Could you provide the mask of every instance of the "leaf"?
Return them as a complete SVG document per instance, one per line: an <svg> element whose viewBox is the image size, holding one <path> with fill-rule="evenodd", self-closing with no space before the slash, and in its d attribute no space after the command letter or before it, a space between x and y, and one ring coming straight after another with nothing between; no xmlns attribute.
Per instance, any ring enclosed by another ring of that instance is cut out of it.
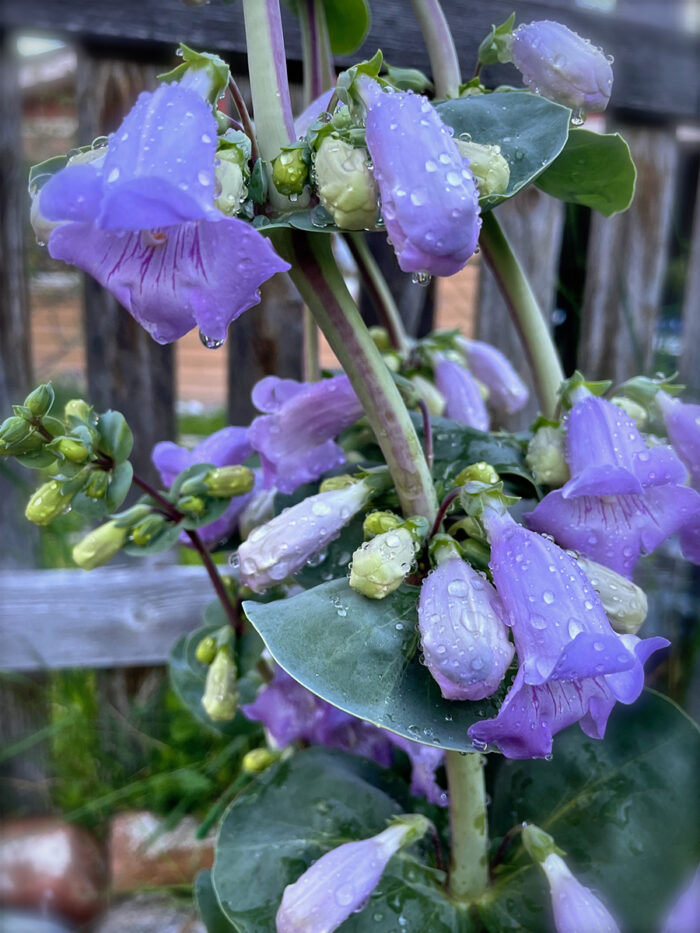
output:
<svg viewBox="0 0 700 933"><path fill-rule="evenodd" d="M571 113L569 109L526 91L509 91L478 95L445 101L436 105L437 112L445 123L453 128L456 136L466 134L473 142L500 146L502 155L510 165L510 180L505 194L481 199L482 210L491 208L511 197L542 173L562 151L568 137Z"/></svg>
<svg viewBox="0 0 700 933"><path fill-rule="evenodd" d="M124 461L117 464L111 472L110 483L105 496L105 507L108 512L113 512L117 510L126 497L131 487L133 475L133 467L129 461Z"/></svg>
<svg viewBox="0 0 700 933"><path fill-rule="evenodd" d="M369 30L370 24L370 11L367 0L324 0L326 18L331 48L334 55L342 56L354 53L363 42Z"/></svg>
<svg viewBox="0 0 700 933"><path fill-rule="evenodd" d="M597 891L622 928L641 933L655 933L685 879L691 876L700 856L700 805L697 794L697 775L700 768L700 737L696 726L675 704L659 694L648 692L632 707L615 707L603 741L592 740L573 727L555 739L553 761L503 762L496 777L490 821L497 836L525 819L544 828L566 852L571 869L582 882ZM489 930L527 929L533 933L550 930L549 896L544 876L523 854L522 847L514 843L513 872L501 878L480 913Z"/></svg>
<svg viewBox="0 0 700 933"><path fill-rule="evenodd" d="M223 913L216 898L209 870L202 870L196 876L194 886L195 901L199 914L208 933L235 933L235 929Z"/></svg>
<svg viewBox="0 0 700 933"><path fill-rule="evenodd" d="M296 880L317 859L332 848L353 840L368 838L384 829L388 818L402 811L393 793L404 794L398 782L389 783L389 774L365 759L321 748L310 748L269 769L230 806L221 823L212 878L216 894L223 911L241 933L268 933L275 928L274 919L285 887ZM440 886L443 874L419 862L417 846L412 846L393 857L366 907L337 928L342 933L393 933L397 928L419 933L467 933L471 930L465 914L447 900Z"/></svg>
<svg viewBox="0 0 700 933"><path fill-rule="evenodd" d="M636 170L627 142L618 134L599 134L583 129L572 129L562 152L537 180L536 185L546 193L561 200L585 206L598 211L607 217L627 209L632 201L635 192Z"/></svg>
<svg viewBox="0 0 700 933"><path fill-rule="evenodd" d="M448 749L473 750L466 731L477 719L495 717L502 694L477 702L454 702L443 699L436 683L417 657L417 588L405 586L381 600L371 600L350 589L346 579L328 582L290 598L273 603L244 602L246 615L262 637L275 660L302 685L340 709L415 741Z"/></svg>

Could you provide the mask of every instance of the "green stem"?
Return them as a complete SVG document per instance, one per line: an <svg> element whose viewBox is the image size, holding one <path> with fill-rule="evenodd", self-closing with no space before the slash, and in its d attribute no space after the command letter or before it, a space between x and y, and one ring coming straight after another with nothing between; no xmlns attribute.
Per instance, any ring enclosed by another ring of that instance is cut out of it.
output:
<svg viewBox="0 0 700 933"><path fill-rule="evenodd" d="M303 308L303 379L307 382L314 382L320 380L319 337L318 329L314 316L306 305Z"/></svg>
<svg viewBox="0 0 700 933"><path fill-rule="evenodd" d="M437 501L431 475L411 418L347 288L333 256L329 235L288 229L274 231L272 235L277 251L293 265L290 275L340 362L361 402L389 468L405 515L422 515L432 521L437 511Z"/></svg>
<svg viewBox="0 0 700 933"><path fill-rule="evenodd" d="M455 46L450 29L441 6L439 0L411 0L412 5L427 47L435 89L436 98L458 97L461 80L461 73Z"/></svg>
<svg viewBox="0 0 700 933"><path fill-rule="evenodd" d="M479 897L486 889L488 882L488 833L485 788L482 762L480 754L446 751L445 759L450 795L451 857L449 884L450 893L457 900L470 901Z"/></svg>
<svg viewBox="0 0 700 933"><path fill-rule="evenodd" d="M365 235L361 233L349 233L344 236L356 263L362 279L369 296L387 331L394 347L401 352L406 352L408 348L408 340L398 308L384 276L369 248Z"/></svg>
<svg viewBox="0 0 700 933"><path fill-rule="evenodd" d="M331 89L335 84L335 78L324 5L323 0L298 0L297 11L301 28L303 72L304 102L305 107L327 90Z"/></svg>
<svg viewBox="0 0 700 933"><path fill-rule="evenodd" d="M492 211L484 213L480 241L484 256L497 282L519 334L531 368L542 413L545 417L554 418L557 409L559 388L564 376L558 355L538 302L526 277L494 213Z"/></svg>

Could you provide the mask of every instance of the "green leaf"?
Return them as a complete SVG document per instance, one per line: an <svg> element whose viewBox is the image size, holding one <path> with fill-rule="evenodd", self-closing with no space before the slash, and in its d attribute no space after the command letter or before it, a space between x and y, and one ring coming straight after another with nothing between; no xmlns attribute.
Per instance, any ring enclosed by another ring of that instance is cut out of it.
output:
<svg viewBox="0 0 700 933"><path fill-rule="evenodd" d="M417 610L418 588L405 586L381 600L369 599L351 590L345 578L326 583L287 599L272 603L244 602L246 615L262 637L275 660L300 683L335 706L374 724L424 744L459 750L474 750L466 731L477 720L495 716L505 688L492 698L477 702L456 702L445 700L433 678L417 657Z"/></svg>
<svg viewBox="0 0 700 933"><path fill-rule="evenodd" d="M100 437L100 448L118 463L128 459L133 446L133 435L123 415L117 411L109 410L99 415L97 427Z"/></svg>
<svg viewBox="0 0 700 933"><path fill-rule="evenodd" d="M537 180L536 185L546 193L561 200L585 206L598 211L607 217L627 209L634 197L636 177L636 170L627 142L618 134L598 134L585 129L574 129L570 131L568 139L561 153Z"/></svg>
<svg viewBox="0 0 700 933"><path fill-rule="evenodd" d="M510 61L510 48L513 29L515 22L515 13L513 13L500 26L493 25L489 33L481 43L478 50L478 60L483 64L490 64Z"/></svg>
<svg viewBox="0 0 700 933"><path fill-rule="evenodd" d="M105 507L108 512L113 512L117 510L126 497L131 487L133 475L133 468L130 462L126 461L120 463L112 470L111 474L110 483L105 498Z"/></svg>
<svg viewBox="0 0 700 933"><path fill-rule="evenodd" d="M370 10L367 0L324 0L326 19L331 47L333 54L338 56L349 55L355 52L363 42L369 30L370 24Z"/></svg>
<svg viewBox="0 0 700 933"><path fill-rule="evenodd" d="M194 886L195 901L199 914L208 933L235 933L235 929L223 913L216 898L209 870L202 870L196 876Z"/></svg>
<svg viewBox="0 0 700 933"><path fill-rule="evenodd" d="M574 726L555 739L553 761L502 762L495 782L490 820L495 835L501 835L524 820L542 826L566 852L567 863L581 882L597 891L622 928L640 933L655 933L683 883L692 873L700 857L700 805L697 794L697 776L700 770L700 737L693 723L672 701L648 691L633 707L615 707L603 742L590 739ZM551 930L549 899L545 877L525 856L521 845L514 841L510 874L503 874L481 909L481 918L490 932L521 928L536 933Z"/></svg>
<svg viewBox="0 0 700 933"><path fill-rule="evenodd" d="M453 128L456 136L463 134L472 141L481 144L499 145L503 156L510 165L510 178L507 190L503 195L493 196L480 200L482 210L491 208L511 197L541 174L562 151L568 137L571 114L569 109L526 91L508 91L473 96L445 101L436 105L437 112L445 123Z"/></svg>
<svg viewBox="0 0 700 933"><path fill-rule="evenodd" d="M367 838L385 829L387 820L402 810L394 795L404 796L401 785L389 782L388 773L362 758L322 748L310 748L269 769L229 807L220 828L212 879L221 908L240 933L268 933L275 928L275 916L285 887L296 880L319 856L346 842ZM414 844L393 857L365 908L337 928L342 933L393 933L398 929L419 933L468 933L471 929L466 914L448 901L441 887L443 874L421 863L418 857L419 847Z"/></svg>
<svg viewBox="0 0 700 933"><path fill-rule="evenodd" d="M392 85L400 90L410 90L416 93L422 94L433 91L433 83L423 72L418 69L393 66L386 62L384 63L387 70L389 79Z"/></svg>

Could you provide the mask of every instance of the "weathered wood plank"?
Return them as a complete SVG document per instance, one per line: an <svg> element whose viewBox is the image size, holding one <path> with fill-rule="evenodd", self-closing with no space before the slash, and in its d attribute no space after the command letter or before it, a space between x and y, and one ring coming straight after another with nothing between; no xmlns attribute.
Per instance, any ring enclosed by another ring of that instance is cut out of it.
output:
<svg viewBox="0 0 700 933"><path fill-rule="evenodd" d="M614 98L615 106L646 114L650 112L692 119L698 114L698 37L673 28L679 19L670 12L664 26L637 18L631 5L622 14L601 15L595 11L580 8L561 0L518 3L518 20L559 19L615 56L616 84ZM245 51L241 4L228 4L220 0L190 9L173 0L123 0L118 4L105 0L5 0L0 5L0 28L40 28L83 39L96 39L113 45L160 43L171 45L183 40L192 45L242 55ZM373 23L368 37L359 53L361 58L381 47L390 62L407 66L426 61L425 45L406 0L383 0L372 4ZM477 46L492 24L504 21L514 8L510 0L471 2L468 16L464 16L464 0L442 0L446 15L455 33L455 41L466 75L475 63ZM299 31L291 16L284 10L286 43L290 59L300 61L301 49ZM497 84L506 76L513 82L513 70L496 69L488 73ZM666 6L677 11L679 0L669 1Z"/></svg>
<svg viewBox="0 0 700 933"><path fill-rule="evenodd" d="M532 186L497 208L497 216L517 255L529 280L547 321L551 321L554 305L564 217L564 205ZM517 331L511 320L495 279L486 264L482 262L477 317L477 337L499 348L511 361L530 389L531 397L526 407L520 412L504 419L504 426L514 431L530 423L539 409L527 360Z"/></svg>
<svg viewBox="0 0 700 933"><path fill-rule="evenodd" d="M692 241L688 263L688 276L683 305L683 347L680 362L680 382L686 385L688 398L700 399L700 179L699 177L696 195L692 234Z"/></svg>
<svg viewBox="0 0 700 933"><path fill-rule="evenodd" d="M102 568L88 573L78 570L0 571L0 627L3 647L2 668L6 670L35 671L72 667L113 667L144 666L164 662L178 635L200 626L202 609L215 597L210 583L203 568L175 565L153 568L136 567Z"/></svg>
<svg viewBox="0 0 700 933"><path fill-rule="evenodd" d="M676 184L677 145L674 134L666 130L626 127L622 131L630 146L638 171L636 194L629 211L608 218L594 212L591 220L587 261L587 271L577 365L590 379L612 379L618 382L649 369L652 363L654 332L660 304L667 257L673 202Z"/></svg>

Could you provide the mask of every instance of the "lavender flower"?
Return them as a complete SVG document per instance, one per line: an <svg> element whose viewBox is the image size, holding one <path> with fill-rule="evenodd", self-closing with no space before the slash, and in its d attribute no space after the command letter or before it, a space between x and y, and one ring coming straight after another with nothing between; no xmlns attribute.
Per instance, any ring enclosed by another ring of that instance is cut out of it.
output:
<svg viewBox="0 0 700 933"><path fill-rule="evenodd" d="M511 46L512 61L521 73L524 81L531 91L576 110L599 112L605 110L609 101L613 79L610 61L601 50L595 47L562 24L550 21L537 21L517 28L513 35Z"/></svg>
<svg viewBox="0 0 700 933"><path fill-rule="evenodd" d="M566 458L573 478L560 489L550 492L526 518L528 528L552 534L561 546L574 549L630 578L640 555L650 553L662 542L689 522L700 503L698 493L682 484L686 477L685 468L669 446L648 448L633 420L612 403L588 395L574 405L566 421Z"/></svg>
<svg viewBox="0 0 700 933"><path fill-rule="evenodd" d="M309 497L281 513L266 524L255 528L238 549L241 581L256 592L260 592L292 575L300 569L311 556L322 550L339 535L343 527L369 500L372 491L363 481L343 488L331 490Z"/></svg>
<svg viewBox="0 0 700 933"><path fill-rule="evenodd" d="M464 266L476 247L481 223L478 204L478 192L467 162L463 159L449 130L425 97L408 92L383 93L375 81L365 78L360 81L362 95L366 104L366 143L373 161L375 177L381 194L382 214L401 269L407 272L425 271L437 275L451 276Z"/></svg>
<svg viewBox="0 0 700 933"><path fill-rule="evenodd" d="M488 403L494 410L512 414L522 409L528 401L529 390L504 354L486 342L461 337L456 339L459 347L465 354L470 372L489 390Z"/></svg>
<svg viewBox="0 0 700 933"><path fill-rule="evenodd" d="M620 933L619 927L606 908L591 890L576 879L560 856L552 852L540 863L549 883L556 930L560 933Z"/></svg>
<svg viewBox="0 0 700 933"><path fill-rule="evenodd" d="M636 700L643 687L643 664L652 653L669 644L665 638L651 638L641 642L635 635L615 635L594 589L576 562L552 542L516 524L510 517L487 509L483 517L491 542L491 572L505 611L505 620L512 628L520 667L496 719L475 723L467 733L477 744L495 743L506 756L513 758L543 757L551 752L553 735L575 722L592 738L603 738L609 714L617 700L628 705Z"/></svg>
<svg viewBox="0 0 700 933"><path fill-rule="evenodd" d="M403 815L382 832L368 839L346 843L321 856L295 883L286 887L276 918L276 933L332 933L352 914L361 910L379 881L391 857L400 849L421 837L428 828L428 819L419 815Z"/></svg>
<svg viewBox="0 0 700 933"><path fill-rule="evenodd" d="M659 390L655 398L661 411L669 438L674 449L689 471L692 485L696 490L700 491L700 405L684 403Z"/></svg>
<svg viewBox="0 0 700 933"><path fill-rule="evenodd" d="M696 933L700 916L700 868L697 869L688 887L685 888L671 910L662 929L661 933Z"/></svg>
<svg viewBox="0 0 700 933"><path fill-rule="evenodd" d="M514 649L508 638L507 629L500 616L501 610L496 591L486 578L458 557L450 557L432 571L422 584L418 612L421 643L426 665L437 682L445 699L478 700L491 695L500 684L513 657Z"/></svg>
<svg viewBox="0 0 700 933"><path fill-rule="evenodd" d="M333 438L361 417L363 409L347 377L343 375L313 383L304 383L272 376L263 379L253 388L252 399L256 407L266 413L254 419L249 428L248 437L254 449L259 453L266 485L273 485L284 493L291 493L301 484L315 480L323 473L345 462L345 455Z"/></svg>
<svg viewBox="0 0 700 933"><path fill-rule="evenodd" d="M210 107L194 92L170 83L151 93L142 93L103 153L88 163L70 164L51 178L40 192L39 211L49 221L60 222L49 234L48 246L51 256L77 266L95 277L159 343L171 343L196 326L212 341L224 341L230 322L259 301L258 287L274 274L290 267L276 255L269 241L244 221L225 216L215 208L214 162L216 151L216 125Z"/></svg>
<svg viewBox="0 0 700 933"><path fill-rule="evenodd" d="M459 364L440 355L435 360L434 369L436 386L445 399L445 416L466 425L486 432L489 427L489 416L477 382L469 371Z"/></svg>

